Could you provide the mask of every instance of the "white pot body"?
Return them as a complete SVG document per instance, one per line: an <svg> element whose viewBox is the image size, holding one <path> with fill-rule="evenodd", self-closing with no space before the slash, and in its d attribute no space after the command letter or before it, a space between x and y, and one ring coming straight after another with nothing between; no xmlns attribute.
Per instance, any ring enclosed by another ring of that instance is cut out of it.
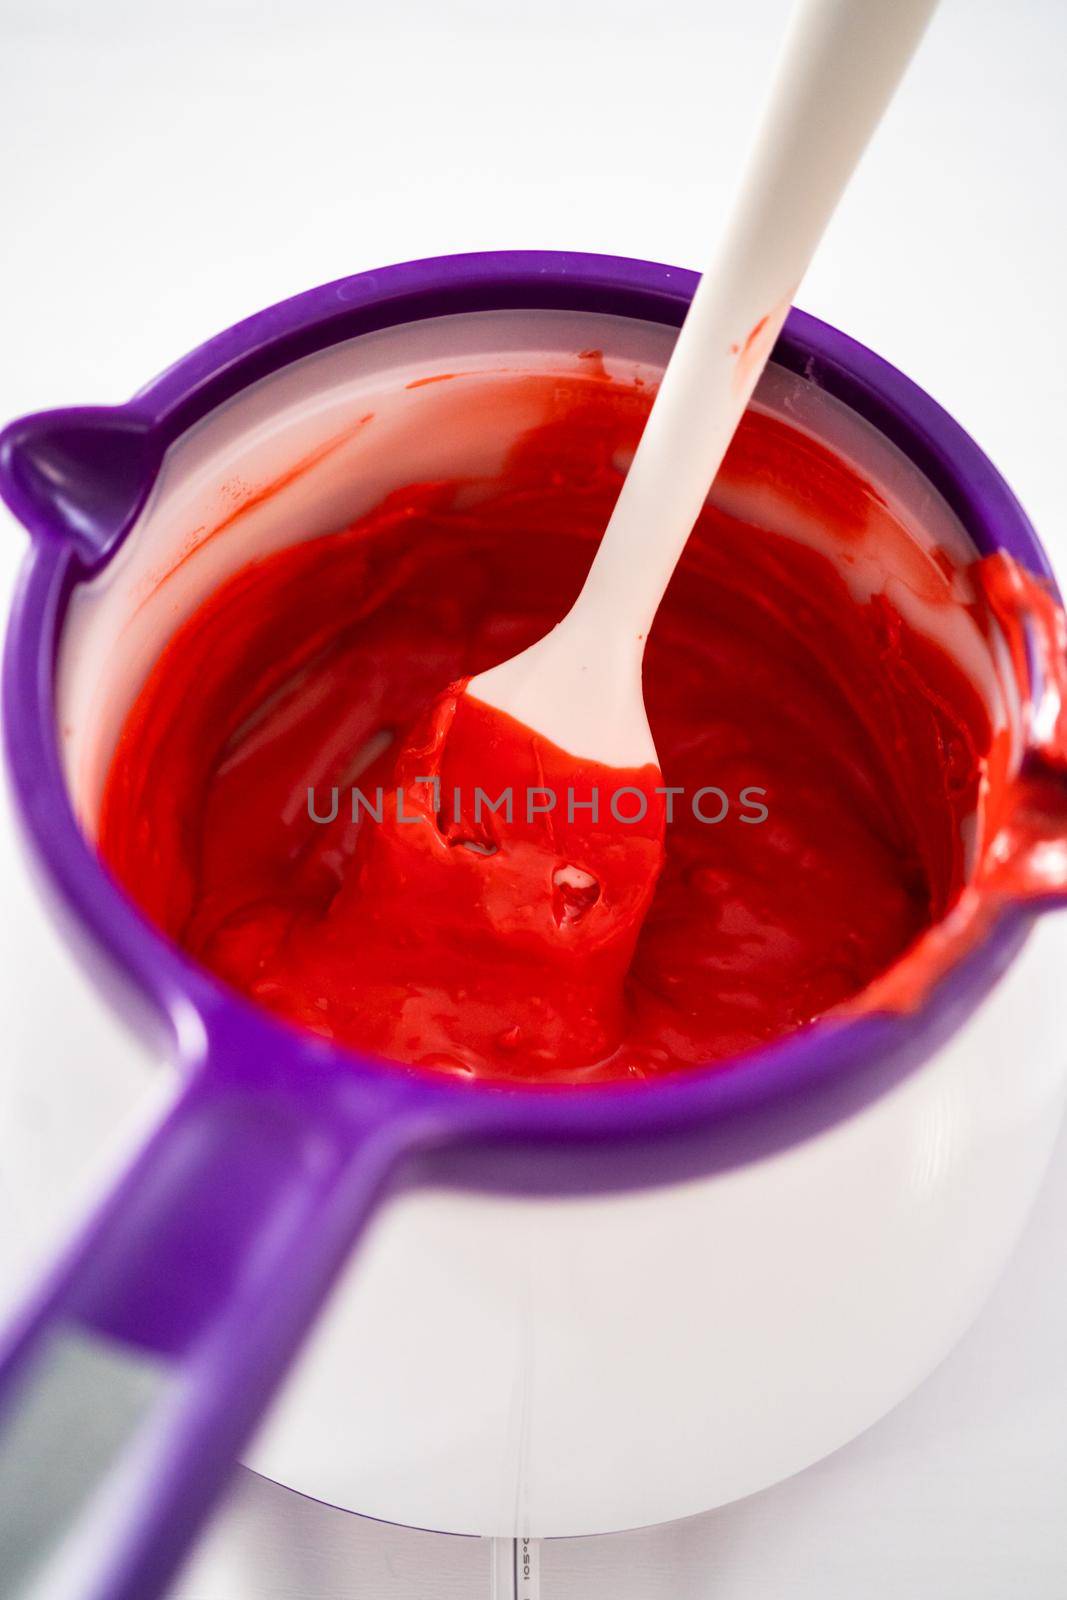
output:
<svg viewBox="0 0 1067 1600"><path fill-rule="evenodd" d="M331 1506L425 1528L464 1533L550 1536L601 1533L688 1516L761 1489L829 1453L889 1409L939 1361L974 1316L1016 1239L1046 1162L1061 1114L1067 1067L1056 1037L1054 943L1040 926L1010 970L948 1044L889 1093L831 1129L745 1167L672 1186L584 1198L526 1198L426 1189L392 1200L378 1216L246 1459L260 1473ZM59 697L68 773L79 813L91 832L105 769L122 719L165 638L220 579L255 554L341 526L401 481L492 470L516 436L538 421L507 376L538 368L573 370L576 352L597 345L618 374L656 376L670 343L669 330L624 319L541 312L449 317L367 336L298 363L225 404L172 448L150 503L112 567L75 597L60 656ZM801 379L776 371L762 385L758 399L855 457L915 534L960 545L963 531L914 468L867 425ZM815 540L785 506L766 504L766 519ZM287 487L258 502L256 491L304 463ZM409 390L411 379L448 371L468 376Z"/></svg>

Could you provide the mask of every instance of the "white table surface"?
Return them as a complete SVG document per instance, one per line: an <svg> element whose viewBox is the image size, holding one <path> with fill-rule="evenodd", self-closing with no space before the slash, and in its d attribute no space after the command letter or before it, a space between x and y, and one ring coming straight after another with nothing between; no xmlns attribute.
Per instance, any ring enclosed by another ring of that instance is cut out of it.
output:
<svg viewBox="0 0 1067 1600"><path fill-rule="evenodd" d="M0 0L0 417L67 402L118 402L183 351L244 314L314 283L393 260L465 249L516 246L601 250L699 265L750 128L788 0L393 0L392 4L208 0ZM1064 160L1067 155L1067 9L1062 0L946 0L798 299L878 350L944 402L1002 468L1067 573ZM1067 1143L1061 1149L1010 1269L971 1334L924 1387L861 1440L788 1483L723 1512L644 1533L553 1544L542 1552L542 1592L554 1600L902 1600L1060 1600L1067 1586ZM31 1269L116 1125L139 1099L137 1059L37 908L4 799L0 820L0 1192L7 1255ZM349 1554L316 1580L332 1594L475 1600L490 1593L489 1547L352 1520ZM279 1555L266 1587L243 1587L233 1558L268 1487L246 1474L180 1588L185 1600L301 1595L316 1565L296 1501L277 1511ZM32 1217L16 1205L23 1174L44 1165L70 1117L85 1129L85 1171L69 1170ZM23 541L6 515L0 528L0 588L8 595ZM108 1096L94 1082L93 1061L129 1060ZM1067 961L1067 925L1049 930Z"/></svg>

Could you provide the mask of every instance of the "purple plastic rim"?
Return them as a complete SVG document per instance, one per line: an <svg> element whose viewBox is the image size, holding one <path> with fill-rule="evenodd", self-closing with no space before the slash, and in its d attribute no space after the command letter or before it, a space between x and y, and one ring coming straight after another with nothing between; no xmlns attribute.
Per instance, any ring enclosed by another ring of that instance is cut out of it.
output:
<svg viewBox="0 0 1067 1600"><path fill-rule="evenodd" d="M813 1135L872 1102L921 1065L968 1016L1017 955L1035 919L1034 907L1011 904L914 1012L820 1019L784 1039L717 1067L697 1068L657 1082L608 1087L525 1089L450 1080L357 1055L268 1017L187 959L146 920L105 871L75 821L63 778L56 734L53 676L60 633L72 586L113 554L151 488L151 475L123 527L93 530L77 543L14 490L7 465L22 438L38 424L75 426L88 414L84 408L16 421L0 437L0 490L33 535L7 632L3 695L6 742L15 801L34 856L69 935L100 980L166 1038L179 1067L193 1072L215 1053L258 1060L265 1069L347 1072L374 1093L405 1080L405 1102L420 1124L423 1176L455 1184L530 1192L582 1192L670 1181L736 1165ZM147 458L158 462L171 442L223 401L295 359L368 331L462 311L546 308L608 313L679 327L698 278L693 272L638 260L570 253L521 251L470 254L405 263L335 281L273 306L223 332L176 363L112 415L123 429L145 430ZM1050 578L1049 562L1024 512L994 467L958 425L917 386L864 347L809 315L793 310L772 358L845 402L902 450L948 501L982 553L1004 548L1031 571Z"/></svg>

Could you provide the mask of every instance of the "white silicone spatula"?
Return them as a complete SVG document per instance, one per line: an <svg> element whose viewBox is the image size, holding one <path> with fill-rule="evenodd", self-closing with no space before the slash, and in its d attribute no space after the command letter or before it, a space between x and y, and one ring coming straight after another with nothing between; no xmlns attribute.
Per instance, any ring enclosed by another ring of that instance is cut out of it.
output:
<svg viewBox="0 0 1067 1600"><path fill-rule="evenodd" d="M732 212L686 317L625 483L581 593L565 619L528 650L469 681L467 694L507 714L570 754L618 768L658 764L643 702L641 670L644 644L657 608L797 289L834 209L922 34L937 0L800 0L792 18L766 112Z"/></svg>

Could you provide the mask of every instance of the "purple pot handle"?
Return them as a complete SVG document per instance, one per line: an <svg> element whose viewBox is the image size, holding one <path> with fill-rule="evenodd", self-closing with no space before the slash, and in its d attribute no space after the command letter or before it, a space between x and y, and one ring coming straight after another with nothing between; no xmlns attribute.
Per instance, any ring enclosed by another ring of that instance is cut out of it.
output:
<svg viewBox="0 0 1067 1600"><path fill-rule="evenodd" d="M0 1357L0 1592L82 1600L149 1600L164 1590L228 1479L239 1451L277 1387L391 1173L414 1140L402 1094L355 1082L339 1091L328 1082L246 1084L207 1069L194 1078L28 1311Z"/></svg>

